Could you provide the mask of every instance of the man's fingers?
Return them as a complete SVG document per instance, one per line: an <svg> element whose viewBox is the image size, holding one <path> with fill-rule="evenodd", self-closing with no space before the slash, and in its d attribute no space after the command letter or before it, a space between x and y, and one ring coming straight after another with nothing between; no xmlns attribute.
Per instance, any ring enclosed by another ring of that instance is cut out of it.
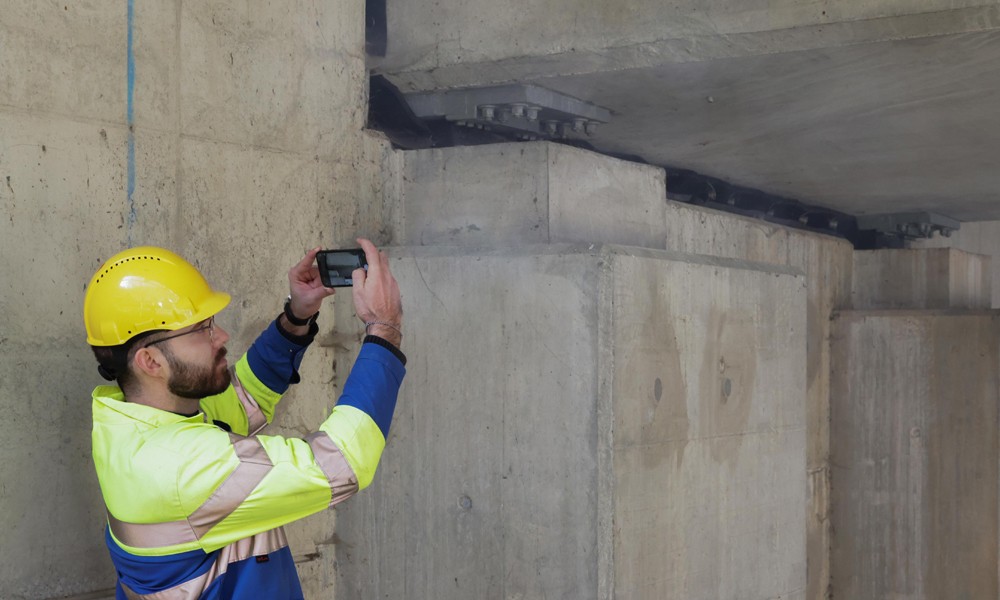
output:
<svg viewBox="0 0 1000 600"><path fill-rule="evenodd" d="M366 261L368 265L370 274L376 275L380 272L382 264L381 262L382 258L381 254L370 240L363 238L358 238L357 241L365 253Z"/></svg>
<svg viewBox="0 0 1000 600"><path fill-rule="evenodd" d="M311 281L318 281L320 278L319 268L315 265L310 265L305 272L308 276L307 279Z"/></svg>
<svg viewBox="0 0 1000 600"><path fill-rule="evenodd" d="M352 274L353 281L352 284L352 295L355 306L355 310L360 319L365 322L365 318L364 314L368 308L364 291L367 275L364 269L359 268L354 270Z"/></svg>
<svg viewBox="0 0 1000 600"><path fill-rule="evenodd" d="M363 288L365 284L367 278L367 274L365 270L361 268L355 269L352 273L352 277L353 281L352 286L356 288Z"/></svg>
<svg viewBox="0 0 1000 600"><path fill-rule="evenodd" d="M293 272L298 273L309 273L309 269L313 266L317 252L322 248L317 247L307 251L303 258L292 269Z"/></svg>

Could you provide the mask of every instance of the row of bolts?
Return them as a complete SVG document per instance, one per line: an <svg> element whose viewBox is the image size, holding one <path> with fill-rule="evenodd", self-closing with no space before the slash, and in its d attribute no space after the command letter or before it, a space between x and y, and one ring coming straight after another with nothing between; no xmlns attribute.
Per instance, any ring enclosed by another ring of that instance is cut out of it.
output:
<svg viewBox="0 0 1000 600"><path fill-rule="evenodd" d="M484 121L496 121L503 124L509 117L525 118L530 122L537 122L541 107L520 103L501 106L489 104L479 105L477 109L478 114ZM565 126L563 134L567 133L565 129L570 129L573 133L592 135L596 132L599 122L577 117L570 121L546 120L542 122L545 132L553 136L559 134L561 125ZM472 121L459 121L458 124L474 127L478 126Z"/></svg>

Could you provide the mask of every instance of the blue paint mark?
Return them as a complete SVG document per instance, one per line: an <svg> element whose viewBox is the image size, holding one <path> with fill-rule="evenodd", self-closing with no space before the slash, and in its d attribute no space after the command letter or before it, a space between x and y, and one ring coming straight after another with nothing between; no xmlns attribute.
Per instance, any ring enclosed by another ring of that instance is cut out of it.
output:
<svg viewBox="0 0 1000 600"><path fill-rule="evenodd" d="M135 189L135 145L134 122L134 103L135 63L133 49L134 12L134 0L127 0L127 124L128 128L127 139L128 148L127 163L127 202L128 206L127 229L127 242L129 247L133 246L132 232L137 217L133 194Z"/></svg>

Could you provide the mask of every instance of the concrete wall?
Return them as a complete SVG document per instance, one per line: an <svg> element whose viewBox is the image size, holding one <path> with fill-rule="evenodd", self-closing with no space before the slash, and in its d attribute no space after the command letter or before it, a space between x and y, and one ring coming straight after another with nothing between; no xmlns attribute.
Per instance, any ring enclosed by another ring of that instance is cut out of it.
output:
<svg viewBox="0 0 1000 600"><path fill-rule="evenodd" d="M1000 308L1000 221L963 222L960 229L948 238L937 236L930 240L923 240L910 244L914 248L953 248L967 252L990 257L990 276L992 295L992 308Z"/></svg>
<svg viewBox="0 0 1000 600"><path fill-rule="evenodd" d="M998 519L998 363L1000 356L1000 312L885 311L841 313L834 321L832 417L835 434L832 441L834 532L832 580L833 598L977 599L998 597Z"/></svg>
<svg viewBox="0 0 1000 600"><path fill-rule="evenodd" d="M287 290L286 270L310 245L347 243L359 232L387 242L380 167L386 145L363 133L367 76L363 52L363 3L353 1L236 4L226 1L86 3L12 0L0 12L0 268L0 403L4 457L0 469L0 598L59 598L108 589L114 576L103 542L103 513L90 456L90 389L101 382L85 340L81 317L84 287L94 269L108 256L130 244L162 244L182 253L202 268L210 281L233 294L235 301L219 320L233 335L231 350L238 354L279 310ZM328 385L333 349L315 348L306 359L303 383L292 393L274 431L299 434L318 424L337 392ZM333 534L331 512L292 527L290 534L309 597L328 596L333 557L323 551ZM329 309L322 318L323 328L333 327Z"/></svg>
<svg viewBox="0 0 1000 600"><path fill-rule="evenodd" d="M393 268L408 299L407 345L412 351L408 377L421 383L405 387L382 465L371 492L338 509L340 591L350 597L421 598L805 598L805 481L806 297L804 280L790 269L631 247L580 245L528 245L491 249L452 246L394 249Z"/></svg>

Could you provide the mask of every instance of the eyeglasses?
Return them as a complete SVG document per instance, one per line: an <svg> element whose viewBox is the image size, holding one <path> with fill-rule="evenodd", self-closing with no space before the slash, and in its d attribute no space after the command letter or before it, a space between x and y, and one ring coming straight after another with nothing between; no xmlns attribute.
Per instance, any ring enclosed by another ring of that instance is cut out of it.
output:
<svg viewBox="0 0 1000 600"><path fill-rule="evenodd" d="M176 338L191 334L203 332L207 330L209 334L210 339L214 341L214 315L204 324L188 331L172 335L146 343L142 346L147 347Z"/></svg>

